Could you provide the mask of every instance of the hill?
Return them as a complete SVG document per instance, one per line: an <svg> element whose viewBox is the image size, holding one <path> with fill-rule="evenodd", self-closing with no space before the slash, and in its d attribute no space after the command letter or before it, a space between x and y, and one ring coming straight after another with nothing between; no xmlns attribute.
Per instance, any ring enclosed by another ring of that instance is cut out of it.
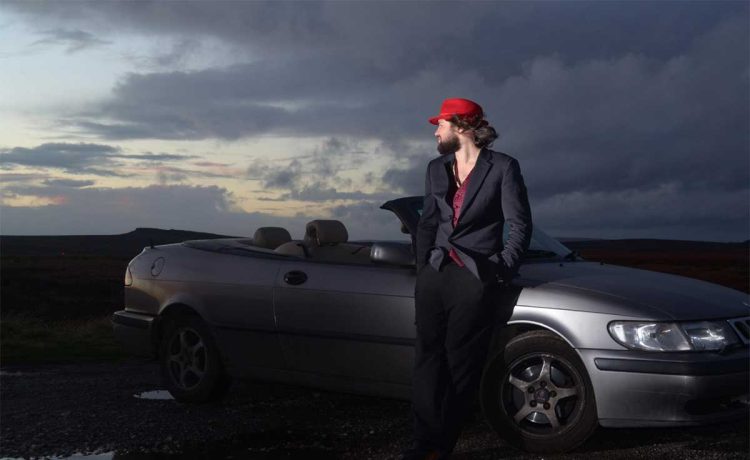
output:
<svg viewBox="0 0 750 460"><path fill-rule="evenodd" d="M205 239L224 238L229 236L207 233L173 229L167 230L152 228L138 228L130 232L117 235L76 235L54 236L0 236L0 255L4 257L9 256L53 256L57 255L94 256L126 258L135 257L145 246L175 243L195 239Z"/></svg>

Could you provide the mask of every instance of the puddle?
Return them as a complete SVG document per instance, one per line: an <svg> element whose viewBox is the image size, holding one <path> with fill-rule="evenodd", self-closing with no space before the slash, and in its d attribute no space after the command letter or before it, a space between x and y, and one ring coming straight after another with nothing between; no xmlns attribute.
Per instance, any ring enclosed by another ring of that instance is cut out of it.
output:
<svg viewBox="0 0 750 460"><path fill-rule="evenodd" d="M53 460L81 459L92 460L110 460L115 458L119 458L115 452L107 452L105 453L91 454L75 453L70 456L50 456L38 457ZM28 457L21 458L7 457L2 457L0 460L23 460ZM34 456L29 458L35 458Z"/></svg>
<svg viewBox="0 0 750 460"><path fill-rule="evenodd" d="M107 453L91 454L83 454L77 453L72 455L68 457L51 457L56 460L59 459L77 459L100 460L109 460L114 458L117 456L115 452L105 452Z"/></svg>
<svg viewBox="0 0 750 460"><path fill-rule="evenodd" d="M163 400L172 400L174 399L168 391L164 390L153 390L151 391L147 391L139 393L132 395L136 398L140 399Z"/></svg>
<svg viewBox="0 0 750 460"><path fill-rule="evenodd" d="M19 376L28 375L28 373L17 371L0 371L0 376Z"/></svg>
<svg viewBox="0 0 750 460"><path fill-rule="evenodd" d="M339 459L339 455L333 452L320 449L302 449L264 448L256 449L249 448L243 449L222 450L205 452L196 456L196 452L146 453L132 452L126 453L110 452L95 454L81 454L77 453L70 456L18 457L0 457L0 460L24 460L28 458L42 458L50 460L78 460L152 460L209 458L219 460L249 459L256 460L276 460L281 458L291 460L330 460Z"/></svg>
<svg viewBox="0 0 750 460"><path fill-rule="evenodd" d="M328 442L302 435L302 439L291 439L301 435L284 430L278 431L266 432L235 436L229 439L199 443L177 442L173 445L151 446L142 451L138 448L126 451L111 451L95 450L91 453L86 454L79 452L68 455L51 454L38 457L29 455L22 457L0 457L1 460L47 459L58 460L78 459L85 460L174 460L191 459L234 460L238 459L259 460L338 460L342 455ZM152 451L155 446L158 451Z"/></svg>

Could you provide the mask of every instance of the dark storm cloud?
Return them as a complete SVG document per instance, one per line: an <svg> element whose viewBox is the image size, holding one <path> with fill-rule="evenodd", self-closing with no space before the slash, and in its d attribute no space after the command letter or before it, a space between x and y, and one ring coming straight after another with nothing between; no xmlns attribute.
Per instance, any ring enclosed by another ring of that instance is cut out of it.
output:
<svg viewBox="0 0 750 460"><path fill-rule="evenodd" d="M61 169L70 174L91 174L107 176L126 176L115 169L123 166L122 160L137 160L150 162L173 161L194 158L196 156L169 154L165 153L123 154L120 148L107 145L86 143L47 143L31 148L20 147L0 149L0 168L11 168L18 166Z"/></svg>
<svg viewBox="0 0 750 460"><path fill-rule="evenodd" d="M135 159L153 161L161 161L182 160L192 158L199 158L198 156L192 155L166 154L168 153L152 153L148 152L144 154L134 154L112 155L115 157L130 159Z"/></svg>
<svg viewBox="0 0 750 460"><path fill-rule="evenodd" d="M312 184L303 186L288 193L282 194L280 198L283 200L291 200L321 202L328 202L336 200L376 200L381 203L387 200L398 197L392 193L368 193L356 191L352 192L340 191L333 187L328 187L324 184L320 183L314 183Z"/></svg>
<svg viewBox="0 0 750 460"><path fill-rule="evenodd" d="M34 182L50 178L50 176L46 174L36 173L12 173L0 172L0 183L6 184L11 183L25 183Z"/></svg>
<svg viewBox="0 0 750 460"><path fill-rule="evenodd" d="M747 2L636 2L312 3L231 3L101 2L73 8L55 3L15 3L7 7L45 25L65 20L70 28L85 27L101 36L116 23L119 30L200 42L207 37L223 42L237 58L235 65L198 71L135 73L123 77L108 99L65 118L68 124L104 139L238 139L255 136L326 136L378 140L396 161L370 178L397 193L422 194L425 162L435 154L431 128L424 120L436 111L443 96L462 96L478 100L501 135L495 146L519 159L538 220L560 230L577 230L578 221L603 232L630 231L632 222L644 229L746 238L750 158L748 154L750 22ZM294 196L309 187L312 197L344 189L321 174L331 164L300 159L254 166L247 174L269 188ZM309 170L317 163L320 173Z"/></svg>
<svg viewBox="0 0 750 460"><path fill-rule="evenodd" d="M381 239L409 241L410 237L401 232L401 221L390 211L380 209L383 201L366 199L353 204L339 205L332 207L333 218L342 221L346 225L350 235L350 240L357 239Z"/></svg>
<svg viewBox="0 0 750 460"><path fill-rule="evenodd" d="M195 72L131 75L116 88L113 99L89 115L72 120L80 127L110 139L140 138L195 139L210 137L233 139L267 132L304 135L321 130L330 135L341 134L368 136L414 136L413 120L422 119L442 95L454 92L492 99L492 89L523 70L536 56L557 56L564 65L631 54L662 60L681 55L692 46L694 39L728 18L747 16L747 6L740 3L597 3L472 3L470 7L462 3L309 3L195 3L171 4L114 2L88 4L74 12L55 4L18 4L10 7L47 22L61 19L106 25L116 20L118 27L149 34L170 35L185 40L212 36L249 53L252 63ZM462 27L443 27L446 16ZM107 114L116 121L107 124L96 119ZM474 91L466 91L474 83L482 84Z"/></svg>
<svg viewBox="0 0 750 460"><path fill-rule="evenodd" d="M246 179L259 180L264 188L285 192L275 199L286 200L317 201L340 200L373 199L387 195L365 193L358 191L342 191L341 187L351 189L354 185L351 180L340 178L339 173L356 168L360 155L366 153L355 140L331 137L297 157L270 162L264 161L252 162L246 171Z"/></svg>
<svg viewBox="0 0 750 460"><path fill-rule="evenodd" d="M88 29L108 32L115 23L119 29L154 35L185 37L214 37L248 50L255 56L296 55L325 52L337 53L344 59L353 56L371 56L381 69L395 73L439 66L446 69L459 68L467 63L479 66L486 76L496 76L499 68L514 74L529 56L557 54L570 61L646 51L650 56L663 57L678 54L697 36L705 32L721 19L746 14L746 5L741 2L582 2L573 2L434 2L188 2L177 4L166 2L93 2L72 4L56 2L15 2L3 6L44 23L86 24Z"/></svg>
<svg viewBox="0 0 750 460"><path fill-rule="evenodd" d="M45 37L32 43L33 46L44 45L61 45L66 47L66 53L71 54L92 47L110 44L111 42L99 39L91 33L81 30L65 29L57 28L57 29L41 31L39 34Z"/></svg>
<svg viewBox="0 0 750 460"><path fill-rule="evenodd" d="M0 149L0 165L18 165L38 167L48 167L64 169L74 172L83 170L91 166L108 162L110 157L119 152L119 149L108 145L92 144L46 143L33 148L16 147L11 149Z"/></svg>
<svg viewBox="0 0 750 460"><path fill-rule="evenodd" d="M289 189L295 187L297 182L302 176L302 164L299 160L295 159L284 165L256 164L249 166L246 172L246 178L252 180L261 180L264 188L275 189Z"/></svg>
<svg viewBox="0 0 750 460"><path fill-rule="evenodd" d="M48 179L43 182L46 186L61 187L70 187L77 188L90 186L95 184L95 182L91 180L60 179Z"/></svg>
<svg viewBox="0 0 750 460"><path fill-rule="evenodd" d="M651 238L700 239L723 241L745 241L750 231L748 211L749 190L727 191L691 190L673 182L649 189L633 189L609 192L584 193L576 192L557 195L532 204L532 212L535 218L542 216L540 225L549 233L559 236L591 236L592 229L596 229L597 237L614 238Z"/></svg>

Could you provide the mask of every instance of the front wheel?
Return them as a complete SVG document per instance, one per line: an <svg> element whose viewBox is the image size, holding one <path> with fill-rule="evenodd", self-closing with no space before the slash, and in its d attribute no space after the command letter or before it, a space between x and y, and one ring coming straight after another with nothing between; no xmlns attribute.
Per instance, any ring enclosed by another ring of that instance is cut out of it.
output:
<svg viewBox="0 0 750 460"><path fill-rule="evenodd" d="M172 318L168 321L160 348L160 362L162 379L168 391L177 401L199 403L221 399L229 388L230 380L221 361L220 354L208 327L199 317L191 315Z"/></svg>
<svg viewBox="0 0 750 460"><path fill-rule="evenodd" d="M490 360L482 379L480 394L483 413L488 422L497 433L515 446L531 452L545 453L569 451L584 442L598 426L598 422L592 386L584 365L573 349L559 337L547 331L531 331L515 337Z"/></svg>

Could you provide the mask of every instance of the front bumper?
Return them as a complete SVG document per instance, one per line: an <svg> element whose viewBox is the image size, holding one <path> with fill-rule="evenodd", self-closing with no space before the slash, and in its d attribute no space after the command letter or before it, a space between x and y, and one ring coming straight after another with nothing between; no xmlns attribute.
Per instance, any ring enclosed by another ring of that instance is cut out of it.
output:
<svg viewBox="0 0 750 460"><path fill-rule="evenodd" d="M750 390L750 351L746 346L724 354L700 352L660 353L606 350L578 350L586 366L593 385L600 425L607 427L667 426L697 425L724 421L748 415L748 394Z"/></svg>
<svg viewBox="0 0 750 460"><path fill-rule="evenodd" d="M113 332L116 338L123 348L130 354L138 356L156 357L155 327L156 323L156 317L149 315L120 310L114 313L112 317Z"/></svg>

